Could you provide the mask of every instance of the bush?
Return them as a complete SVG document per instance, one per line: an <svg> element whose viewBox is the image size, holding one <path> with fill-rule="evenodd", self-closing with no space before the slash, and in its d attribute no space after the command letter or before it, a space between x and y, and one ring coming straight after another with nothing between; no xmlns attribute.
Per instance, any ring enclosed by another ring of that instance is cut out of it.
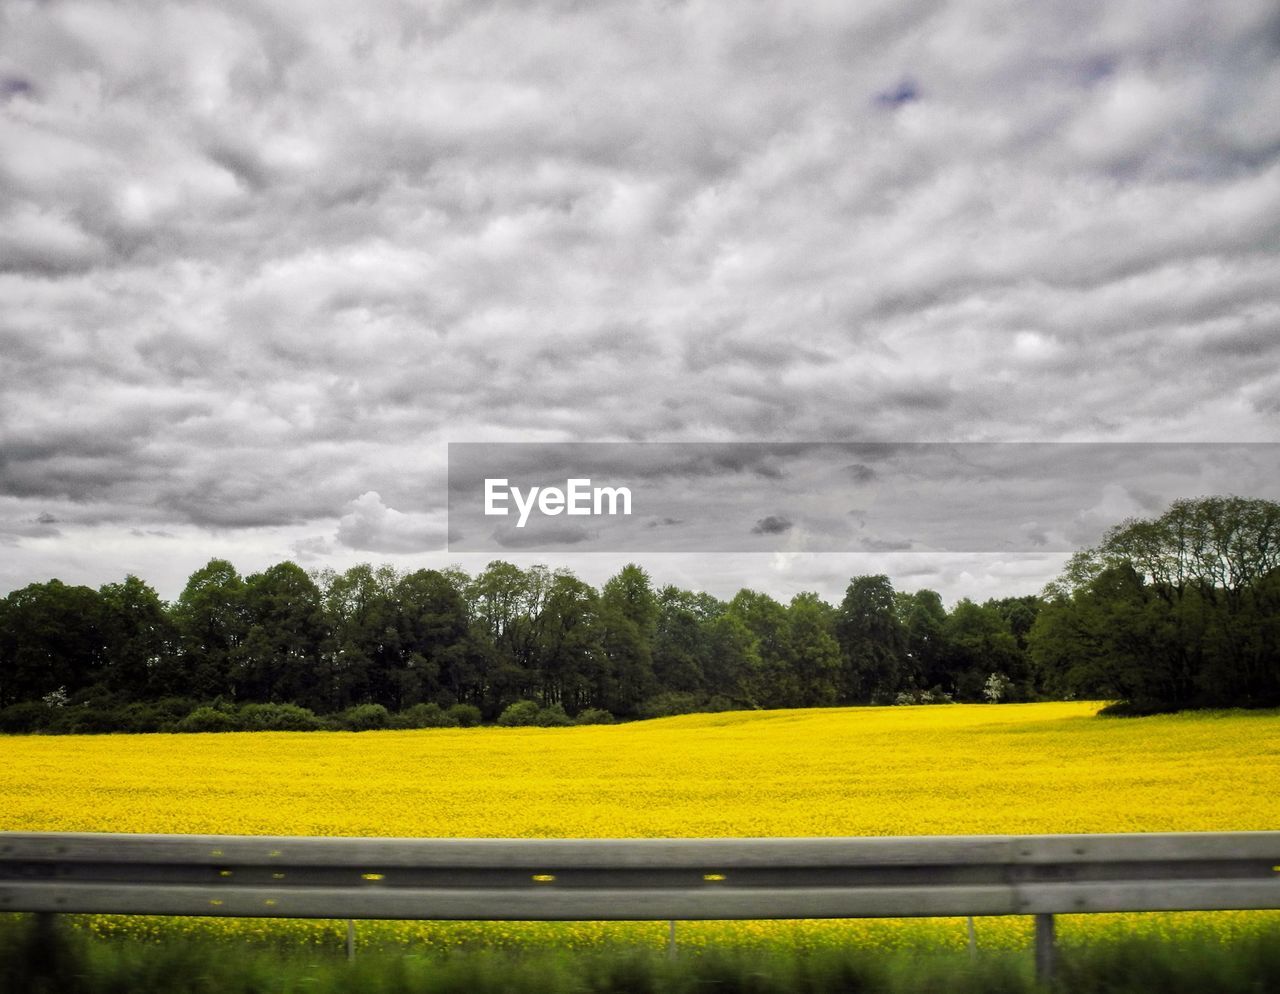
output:
<svg viewBox="0 0 1280 994"><path fill-rule="evenodd" d="M25 734L46 728L51 721L53 708L41 702L31 701L11 705L0 711L0 733L13 734Z"/></svg>
<svg viewBox="0 0 1280 994"><path fill-rule="evenodd" d="M196 709L176 724L175 730L179 732L226 732L239 730L239 726L234 716L221 709L209 706L203 706Z"/></svg>
<svg viewBox="0 0 1280 994"><path fill-rule="evenodd" d="M382 704L368 703L352 707L338 716L339 726L347 730L358 731L385 729L391 726L389 711Z"/></svg>
<svg viewBox="0 0 1280 994"><path fill-rule="evenodd" d="M258 703L251 703L243 706L239 712L239 723L243 729L254 731L310 731L323 728L322 722L311 710L294 704Z"/></svg>
<svg viewBox="0 0 1280 994"><path fill-rule="evenodd" d="M446 712L434 703L420 703L399 713L392 718L392 726L398 728L413 729L451 727L458 727L459 723L456 717Z"/></svg>
<svg viewBox="0 0 1280 994"><path fill-rule="evenodd" d="M894 705L944 704L954 703L952 696L944 692L938 685L928 690L914 689L898 693L893 700Z"/></svg>
<svg viewBox="0 0 1280 994"><path fill-rule="evenodd" d="M188 698L174 697L165 697L149 705L157 720L157 727L153 730L161 732L174 732L178 723L188 714L199 706L199 702Z"/></svg>
<svg viewBox="0 0 1280 994"><path fill-rule="evenodd" d="M497 720L497 725L505 727L524 727L537 725L540 709L536 702L529 700L519 700L508 706L500 715Z"/></svg>
<svg viewBox="0 0 1280 994"><path fill-rule="evenodd" d="M574 725L588 725L611 724L616 723L616 718L609 711L598 708L588 708L581 711L574 719Z"/></svg>
<svg viewBox="0 0 1280 994"><path fill-rule="evenodd" d="M640 704L637 710L640 717L648 719L672 716L697 712L700 708L700 701L694 694L682 692L666 692L647 699Z"/></svg>
<svg viewBox="0 0 1280 994"><path fill-rule="evenodd" d="M567 714L561 704L557 703L538 710L536 724L542 727L562 727L572 725L573 721Z"/></svg>
<svg viewBox="0 0 1280 994"><path fill-rule="evenodd" d="M123 708L84 703L68 705L57 709L48 727L50 731L59 734L99 734L119 731L123 730L129 719Z"/></svg>
<svg viewBox="0 0 1280 994"><path fill-rule="evenodd" d="M455 721L459 727L474 727L480 725L482 718L482 714L479 708L473 705L464 703L455 703L444 712Z"/></svg>

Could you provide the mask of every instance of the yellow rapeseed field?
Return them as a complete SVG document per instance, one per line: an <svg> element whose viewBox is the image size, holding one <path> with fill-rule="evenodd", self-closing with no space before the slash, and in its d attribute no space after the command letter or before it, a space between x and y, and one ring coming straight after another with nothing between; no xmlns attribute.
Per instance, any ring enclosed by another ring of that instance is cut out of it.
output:
<svg viewBox="0 0 1280 994"><path fill-rule="evenodd" d="M0 738L0 830L90 831L434 837L639 837L892 835L1220 830L1270 830L1280 827L1280 714L1227 712L1128 719L1096 718L1096 703L829 709L699 715L622 725L556 729L457 729L347 733L257 733ZM680 942L770 941L963 945L963 922L910 922L681 924ZM372 937L466 943L591 945L621 938L663 942L665 925L405 923L362 927ZM213 929L244 936L286 931L321 942L334 932L332 924L101 918L90 922L97 929L152 934ZM1065 925L1066 937L1110 928L1247 930L1273 915L1079 916ZM980 921L979 941L992 945L1023 943L1028 933L1023 918Z"/></svg>

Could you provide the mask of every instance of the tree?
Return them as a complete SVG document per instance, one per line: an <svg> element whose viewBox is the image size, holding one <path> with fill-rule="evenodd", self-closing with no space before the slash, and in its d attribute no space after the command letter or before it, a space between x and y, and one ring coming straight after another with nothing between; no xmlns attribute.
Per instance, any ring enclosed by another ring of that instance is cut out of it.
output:
<svg viewBox="0 0 1280 994"><path fill-rule="evenodd" d="M615 714L634 714L640 703L655 691L652 652L652 645L659 613L658 604L648 574L635 564L628 564L604 584L600 597L600 619L601 643L608 665L608 690L592 703Z"/></svg>
<svg viewBox="0 0 1280 994"><path fill-rule="evenodd" d="M438 571L422 569L406 575L399 580L394 590L400 648L405 657L399 681L397 710L402 710L410 704L438 697L450 704L465 700L474 692L477 679L470 640L467 604L461 592L467 579Z"/></svg>
<svg viewBox="0 0 1280 994"><path fill-rule="evenodd" d="M756 696L760 683L762 665L755 636L738 616L729 611L707 622L708 654L705 669L709 694L722 696L738 706L752 709L762 707Z"/></svg>
<svg viewBox="0 0 1280 994"><path fill-rule="evenodd" d="M538 628L539 635L538 668L541 678L540 702L543 708L559 705L575 714L594 702L604 669L603 651L601 644L599 597L594 589L565 570L557 570L553 575Z"/></svg>
<svg viewBox="0 0 1280 994"><path fill-rule="evenodd" d="M106 662L106 682L109 688L133 700L180 692L184 689L179 674L171 664L176 635L164 604L154 589L131 573L123 582L103 585L99 592L104 611L103 620L104 653Z"/></svg>
<svg viewBox="0 0 1280 994"><path fill-rule="evenodd" d="M967 701L984 700L987 677L993 672L1001 674L1010 681L1012 691L1005 696L1025 697L1028 692L1026 686L1027 673L1015 639L1009 631L996 608L990 605L979 605L966 598L961 600L947 618L945 633L947 648L947 667L951 674L957 698Z"/></svg>
<svg viewBox="0 0 1280 994"><path fill-rule="evenodd" d="M797 682L792 656L791 635L786 608L769 595L742 588L729 603L728 614L740 620L753 637L758 663L749 682L743 684L741 689L756 706L767 708L796 707L804 694Z"/></svg>
<svg viewBox="0 0 1280 994"><path fill-rule="evenodd" d="M835 611L815 593L803 592L793 597L787 609L788 637L792 670L799 693L796 703L800 706L811 707L832 705L838 700L841 658L840 647L834 635L836 618Z"/></svg>
<svg viewBox="0 0 1280 994"><path fill-rule="evenodd" d="M327 652L323 695L326 699L324 709L331 712L358 704L378 704L385 708L396 706L400 692L400 672L403 668L398 613L394 593L400 578L389 565L375 569L368 564L358 564L340 574L324 574L323 602L333 633Z"/></svg>
<svg viewBox="0 0 1280 994"><path fill-rule="evenodd" d="M244 640L235 653L233 671L238 695L241 699L274 703L294 703L310 709L325 707L329 702L325 679L324 654L330 635L322 594L314 579L295 563L286 560L246 579L243 595L244 614L248 629Z"/></svg>
<svg viewBox="0 0 1280 994"><path fill-rule="evenodd" d="M187 690L193 696L208 699L223 695L234 698L236 693L232 671L232 655L242 642L248 628L243 599L244 583L234 566L228 561L215 558L192 574L171 611L171 618L178 635L181 665Z"/></svg>
<svg viewBox="0 0 1280 994"><path fill-rule="evenodd" d="M1098 546L1073 555L1061 577L1046 589L1050 600L1031 629L1028 645L1047 682L1088 692L1110 691L1134 710L1154 710L1190 706L1264 706L1280 702L1280 659L1277 655L1276 577L1280 575L1280 503L1229 496L1176 501L1157 520L1129 520L1113 528Z"/></svg>
<svg viewBox="0 0 1280 994"><path fill-rule="evenodd" d="M665 692L701 694L706 688L705 663L710 652L706 622L724 612L724 605L705 594L697 594L670 585L661 589L657 594L658 614L652 646L653 671L658 686Z"/></svg>
<svg viewBox="0 0 1280 994"><path fill-rule="evenodd" d="M836 616L836 636L843 654L842 697L845 701L862 703L892 698L908 676L905 640L901 624L895 612L895 599L892 584L886 575L854 577L851 581Z"/></svg>
<svg viewBox="0 0 1280 994"><path fill-rule="evenodd" d="M950 668L950 655L947 639L947 614L939 594L933 590L923 589L912 594L900 593L895 595L895 612L903 631L909 674L919 689L926 690L937 688L944 693L955 693L954 674Z"/></svg>
<svg viewBox="0 0 1280 994"><path fill-rule="evenodd" d="M0 706L38 699L61 688L72 694L100 680L104 675L107 611L100 594L88 587L67 585L56 579L43 583L32 584L11 593L0 604Z"/></svg>

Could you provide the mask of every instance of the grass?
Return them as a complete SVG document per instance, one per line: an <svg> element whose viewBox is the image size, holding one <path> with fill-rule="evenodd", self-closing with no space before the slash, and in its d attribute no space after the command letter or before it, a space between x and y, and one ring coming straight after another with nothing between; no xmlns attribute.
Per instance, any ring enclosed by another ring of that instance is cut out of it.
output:
<svg viewBox="0 0 1280 994"><path fill-rule="evenodd" d="M635 947L589 951L448 951L418 954L384 949L362 952L350 963L339 949L308 949L285 942L239 943L204 938L154 942L100 938L61 923L42 929L33 916L9 915L0 920L0 994L453 994L837 994L1013 994L1043 991L1035 983L1030 951L984 951L973 957L958 951L917 952L856 949L804 951L786 947L683 951L673 961L660 951ZM1280 989L1280 928L1227 943L1208 936L1169 943L1141 937L1122 937L1062 946L1053 991L1075 994L1258 994Z"/></svg>

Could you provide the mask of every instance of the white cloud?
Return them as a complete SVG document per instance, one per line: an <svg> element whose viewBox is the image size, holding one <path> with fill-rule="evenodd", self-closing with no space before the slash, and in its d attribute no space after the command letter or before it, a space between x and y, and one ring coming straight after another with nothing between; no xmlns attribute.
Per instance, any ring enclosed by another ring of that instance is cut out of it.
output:
<svg viewBox="0 0 1280 994"><path fill-rule="evenodd" d="M421 552L441 549L444 544L444 532L423 516L403 513L385 505L377 492L369 491L350 502L339 521L336 538L339 543L354 550L387 553Z"/></svg>

